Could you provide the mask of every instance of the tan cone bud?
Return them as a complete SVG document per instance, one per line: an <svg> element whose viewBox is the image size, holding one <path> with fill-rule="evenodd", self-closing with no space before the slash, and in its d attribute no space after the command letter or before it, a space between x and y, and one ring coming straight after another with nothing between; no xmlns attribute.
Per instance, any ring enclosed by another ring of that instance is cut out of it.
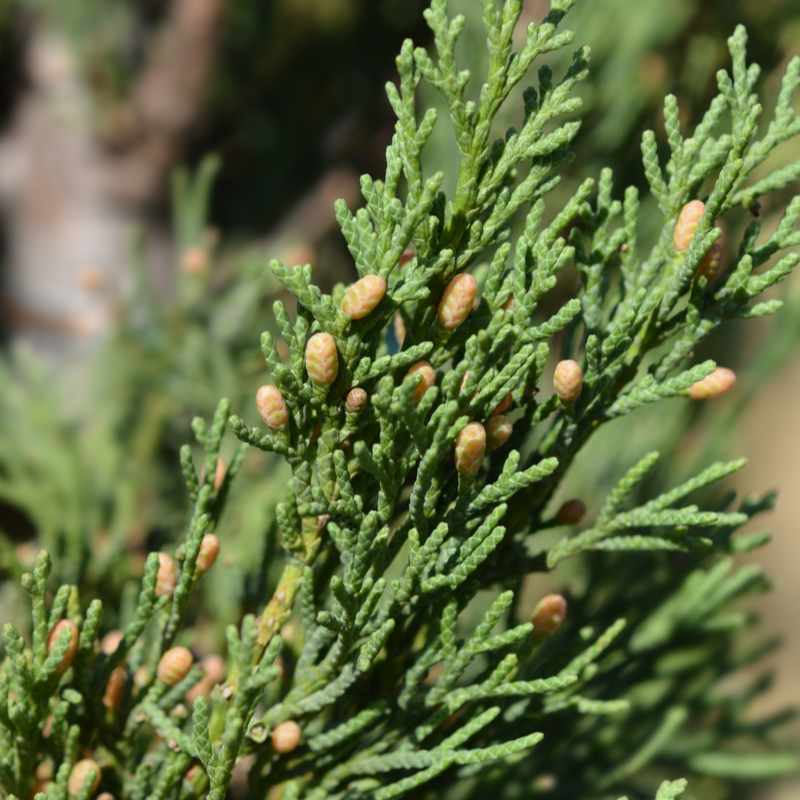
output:
<svg viewBox="0 0 800 800"><path fill-rule="evenodd" d="M342 302L341 309L344 314L352 319L359 320L371 313L380 302L386 291L386 280L378 275L367 275L352 285L347 291Z"/></svg>
<svg viewBox="0 0 800 800"><path fill-rule="evenodd" d="M512 294L505 302L501 308L505 311L513 311L515 304L515 299Z"/></svg>
<svg viewBox="0 0 800 800"><path fill-rule="evenodd" d="M206 673L201 679L186 695L186 699L189 704L193 705L197 697L201 696L208 698L214 686L222 682L226 675L226 667L224 659L217 655L212 654L204 658L200 663L200 665Z"/></svg>
<svg viewBox="0 0 800 800"><path fill-rule="evenodd" d="M464 375L461 382L460 387L460 391L464 390L468 379L470 374L470 370L467 370Z"/></svg>
<svg viewBox="0 0 800 800"><path fill-rule="evenodd" d="M412 250L406 248L401 255L398 261L398 266L402 267L411 262L417 254Z"/></svg>
<svg viewBox="0 0 800 800"><path fill-rule="evenodd" d="M102 700L104 705L110 710L114 712L119 711L123 702L127 677L127 673L124 667L117 667L112 671Z"/></svg>
<svg viewBox="0 0 800 800"><path fill-rule="evenodd" d="M61 675L67 670L74 660L77 653L79 638L78 630L76 625L72 620L64 619L54 625L47 638L46 643L47 653L49 654L55 645L61 633L65 628L71 630L71 639L69 645L55 671L55 675Z"/></svg>
<svg viewBox="0 0 800 800"><path fill-rule="evenodd" d="M508 409L511 405L513 401L512 395L510 392L506 397L496 409L492 412L491 416L494 417L501 414Z"/></svg>
<svg viewBox="0 0 800 800"><path fill-rule="evenodd" d="M97 800L115 800L115 799L114 795L108 792L104 792L99 795L98 794Z"/></svg>
<svg viewBox="0 0 800 800"><path fill-rule="evenodd" d="M220 547L219 539L213 534L205 534L201 543L195 565L195 569L198 574L203 574L213 565L219 553Z"/></svg>
<svg viewBox="0 0 800 800"><path fill-rule="evenodd" d="M580 366L573 360L563 360L557 366L554 375L554 386L556 394L566 403L574 402L581 394L583 382L582 372Z"/></svg>
<svg viewBox="0 0 800 800"><path fill-rule="evenodd" d="M393 319L393 323L395 335L398 344L402 346L406 333L406 329L405 324L400 314L396 314Z"/></svg>
<svg viewBox="0 0 800 800"><path fill-rule="evenodd" d="M194 275L202 273L208 268L210 262L208 250L201 246L193 246L186 249L183 253L181 260L181 266L184 273Z"/></svg>
<svg viewBox="0 0 800 800"><path fill-rule="evenodd" d="M566 525L574 525L580 522L585 515L587 510L585 505L580 499L571 499L563 503L556 515L556 519L559 524Z"/></svg>
<svg viewBox="0 0 800 800"><path fill-rule="evenodd" d="M68 792L70 796L76 796L79 794L83 784L90 772L94 771L95 775L92 784L90 795L94 793L99 785L101 777L101 770L97 762L91 759L83 759L75 764L70 773L67 785Z"/></svg>
<svg viewBox="0 0 800 800"><path fill-rule="evenodd" d="M420 361L413 365L408 371L406 376L413 375L418 373L422 373L422 381L413 392L413 402L415 406L418 406L428 389L432 387L435 383L435 372L429 362L425 361Z"/></svg>
<svg viewBox="0 0 800 800"><path fill-rule="evenodd" d="M559 628L565 617L567 610L566 600L561 595L551 594L541 599L535 608L530 621L534 626L532 634L541 640L550 636Z"/></svg>
<svg viewBox="0 0 800 800"><path fill-rule="evenodd" d="M470 274L459 274L454 277L446 288L438 306L437 312L440 323L446 330L453 330L457 328L465 321L473 306L477 291L477 280Z"/></svg>
<svg viewBox="0 0 800 800"><path fill-rule="evenodd" d="M334 382L338 374L338 354L335 342L331 335L323 332L313 335L309 340L306 346L306 355L305 359L306 367L310 379L316 386L327 386Z"/></svg>
<svg viewBox="0 0 800 800"><path fill-rule="evenodd" d="M302 737L302 733L300 727L295 721L289 720L278 725L273 731L271 735L271 740L274 750L279 753L288 753L294 750L300 744Z"/></svg>
<svg viewBox="0 0 800 800"><path fill-rule="evenodd" d="M700 262L696 275L703 275L707 278L709 282L714 280L718 273L720 268L723 253L721 245L717 242L715 242Z"/></svg>
<svg viewBox="0 0 800 800"><path fill-rule="evenodd" d="M700 381L693 384L688 393L690 398L695 400L712 399L723 395L732 389L736 381L736 376L734 372L727 368L717 367L712 373Z"/></svg>
<svg viewBox="0 0 800 800"><path fill-rule="evenodd" d="M470 422L462 429L456 441L455 454L455 462L457 470L460 474L468 477L476 474L480 468L486 449L486 432L483 425L478 422Z"/></svg>
<svg viewBox="0 0 800 800"><path fill-rule="evenodd" d="M486 433L486 452L491 452L502 446L507 440L513 431L513 425L511 421L507 416L502 415L492 416L485 427Z"/></svg>
<svg viewBox="0 0 800 800"><path fill-rule="evenodd" d="M110 655L114 653L122 640L124 639L124 633L118 630L114 630L107 633L101 641L100 648L103 653Z"/></svg>
<svg viewBox="0 0 800 800"><path fill-rule="evenodd" d="M191 653L186 647L173 647L164 654L159 662L157 669L157 677L160 681L168 686L173 686L183 679L187 675L193 664L193 657Z"/></svg>
<svg viewBox="0 0 800 800"><path fill-rule="evenodd" d="M224 460L220 458L217 458L214 480L214 492L219 492L224 480L227 470L227 466Z"/></svg>
<svg viewBox="0 0 800 800"><path fill-rule="evenodd" d="M694 200L683 206L674 230L673 239L673 244L676 251L680 253L688 250L695 235L699 223L705 212L705 206L700 200Z"/></svg>
<svg viewBox="0 0 800 800"><path fill-rule="evenodd" d="M160 564L156 580L155 596L167 595L172 596L176 585L176 570L174 562L172 558L166 554L159 552L158 556Z"/></svg>
<svg viewBox="0 0 800 800"><path fill-rule="evenodd" d="M358 387L351 389L347 396L345 405L347 413L356 414L362 413L366 406L368 397L366 391Z"/></svg>
<svg viewBox="0 0 800 800"><path fill-rule="evenodd" d="M281 393L276 387L270 385L266 385L259 388L256 395L256 404L260 415L265 424L272 430L277 430L287 423L289 419L289 413L284 399Z"/></svg>

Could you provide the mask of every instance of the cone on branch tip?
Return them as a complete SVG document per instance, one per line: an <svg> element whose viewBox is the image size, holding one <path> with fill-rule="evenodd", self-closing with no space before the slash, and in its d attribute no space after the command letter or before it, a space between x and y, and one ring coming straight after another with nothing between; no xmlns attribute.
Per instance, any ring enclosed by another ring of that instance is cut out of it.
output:
<svg viewBox="0 0 800 800"><path fill-rule="evenodd" d="M487 442L486 430L480 422L470 422L465 426L457 437L455 449L455 464L458 472L465 477L474 476L480 468L486 450Z"/></svg>
<svg viewBox="0 0 800 800"><path fill-rule="evenodd" d="M282 754L291 752L297 748L301 741L302 737L302 733L300 727L295 721L290 720L279 724L272 732L271 737L272 746L275 751Z"/></svg>
<svg viewBox="0 0 800 800"><path fill-rule="evenodd" d="M79 636L76 624L72 620L64 619L58 622L51 630L47 638L46 643L47 653L49 654L58 640L61 633L65 628L71 630L71 638L68 646L61 660L56 668L55 673L57 676L63 674L73 662L77 652L79 641Z"/></svg>
<svg viewBox="0 0 800 800"><path fill-rule="evenodd" d="M366 406L367 402L367 392L361 388L357 387L350 390L347 395L345 406L347 413L356 414L362 413Z"/></svg>
<svg viewBox="0 0 800 800"><path fill-rule="evenodd" d="M418 373L422 374L422 380L413 392L413 402L415 407L418 406L428 389L434 385L435 381L435 372L429 362L425 361L420 361L413 365L408 371L406 377Z"/></svg>
<svg viewBox="0 0 800 800"><path fill-rule="evenodd" d="M695 236L698 225L705 212L705 206L700 200L694 200L683 206L681 211L673 233L673 244L676 252L682 253L689 249L691 243Z"/></svg>
<svg viewBox="0 0 800 800"><path fill-rule="evenodd" d="M159 552L158 555L160 565L157 573L155 595L160 596L165 595L172 596L177 582L175 565L173 560L169 555Z"/></svg>
<svg viewBox="0 0 800 800"><path fill-rule="evenodd" d="M169 649L160 659L157 670L157 678L163 683L168 686L173 686L183 679L187 675L193 664L193 657L190 651L184 647L179 646Z"/></svg>
<svg viewBox="0 0 800 800"><path fill-rule="evenodd" d="M305 361L309 379L316 385L321 387L328 386L334 382L338 374L338 353L334 339L330 334L323 332L312 335L306 346L306 354Z"/></svg>
<svg viewBox="0 0 800 800"><path fill-rule="evenodd" d="M220 543L218 538L213 534L205 534L202 541L195 564L195 569L198 574L202 574L212 567L216 559L220 549Z"/></svg>
<svg viewBox="0 0 800 800"><path fill-rule="evenodd" d="M513 425L511 421L507 416L502 415L498 415L492 417L485 426L486 438L486 453L491 452L501 447L507 440L513 431Z"/></svg>
<svg viewBox="0 0 800 800"><path fill-rule="evenodd" d="M534 609L531 619L533 626L533 635L541 640L547 638L558 630L566 615L567 603L563 596L556 594L550 594L541 599Z"/></svg>
<svg viewBox="0 0 800 800"><path fill-rule="evenodd" d="M712 399L723 395L732 389L736 381L736 375L732 370L718 366L713 372L701 380L692 385L688 391L688 395L692 400Z"/></svg>
<svg viewBox="0 0 800 800"><path fill-rule="evenodd" d="M494 410L491 415L493 417L497 416L501 414L507 410L511 405L513 401L512 395L513 394L509 393L500 404Z"/></svg>
<svg viewBox="0 0 800 800"><path fill-rule="evenodd" d="M437 313L439 321L446 330L453 330L459 327L466 319L472 309L477 294L477 280L471 275L465 273L454 276L446 288L438 306Z"/></svg>
<svg viewBox="0 0 800 800"><path fill-rule="evenodd" d="M69 796L77 796L90 773L94 772L90 794L94 793L98 787L101 777L101 770L97 762L92 759L83 759L75 764L70 773L67 786Z"/></svg>
<svg viewBox="0 0 800 800"><path fill-rule="evenodd" d="M720 268L723 253L721 245L717 242L715 242L700 262L696 274L705 276L709 282L714 280L718 273Z"/></svg>
<svg viewBox="0 0 800 800"><path fill-rule="evenodd" d="M284 399L281 393L276 387L270 385L266 385L259 388L256 395L256 404L260 415L265 424L272 430L277 430L287 423L289 418L289 413Z"/></svg>
<svg viewBox="0 0 800 800"><path fill-rule="evenodd" d="M580 522L585 515L587 510L585 505L580 499L571 499L563 503L556 515L556 520L559 524L566 525L574 525Z"/></svg>
<svg viewBox="0 0 800 800"><path fill-rule="evenodd" d="M582 371L579 365L573 360L563 360L557 365L554 375L554 388L556 393L564 403L571 403L578 399L582 390L583 380Z"/></svg>
<svg viewBox="0 0 800 800"><path fill-rule="evenodd" d="M102 701L106 708L113 712L117 711L121 708L127 680L127 673L124 667L121 666L114 669L110 676L103 696Z"/></svg>
<svg viewBox="0 0 800 800"><path fill-rule="evenodd" d="M386 291L386 282L384 278L374 275L368 275L354 283L346 292L341 305L342 312L351 319L358 320L368 316L380 302Z"/></svg>

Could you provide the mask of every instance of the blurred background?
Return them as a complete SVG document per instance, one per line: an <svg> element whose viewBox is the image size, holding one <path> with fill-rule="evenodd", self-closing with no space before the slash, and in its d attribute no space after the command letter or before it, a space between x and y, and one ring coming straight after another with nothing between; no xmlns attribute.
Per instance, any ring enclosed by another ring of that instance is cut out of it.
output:
<svg viewBox="0 0 800 800"><path fill-rule="evenodd" d="M274 327L270 304L285 294L265 268L268 257L311 265L323 290L356 274L332 213L335 198L359 205L359 174L380 174L395 122L382 86L395 78L394 57L405 37L430 44L419 0L0 0L0 603L5 621L27 613L17 582L41 545L58 555L60 576L112 600L109 613L124 621L146 553L177 540L189 509L177 456L195 413L208 417L223 395L247 421L254 421L253 394L265 378L258 334ZM613 434L631 445L621 449L607 438L593 448L591 467L574 482L591 507L605 491L590 475L623 473L645 449L664 448L675 461L668 483L711 459L746 454L751 462L735 485L759 493L778 488L781 495L769 522L775 541L754 556L775 580L775 590L752 603L766 635L781 635L785 646L769 658L776 677L753 711L764 715L800 701L800 535L800 460L800 280L794 278L775 291L788 305L777 318L730 326L703 349L740 376L736 392L710 406L673 402L670 411ZM592 77L581 86L583 127L573 146L578 156L547 203L551 217L581 180L612 166L619 197L628 183L645 188L639 146L642 130L653 127L666 150L661 104L667 91L677 94L685 126L695 126L716 91L715 72L730 65L725 41L739 22L749 29L749 60L762 64L761 90L768 120L785 66L800 50L800 0L583 0L567 20L579 43L592 46ZM227 568L210 575L203 603L195 609L200 651L221 645L223 626L258 605L270 570L272 508L284 491L282 467L259 452L250 454L223 522ZM478 0L450 0L450 8L469 17L458 55L473 70L475 92L485 67ZM427 164L456 173L448 123L441 115L426 154ZM730 264L750 215L742 208L723 219L726 257ZM791 192L762 198L763 233L772 232ZM800 783L789 780L757 795L764 800L800 798ZM643 237L652 239L661 222L654 204L643 203ZM567 273L553 293L551 310L575 291L577 276ZM497 136L522 119L520 96L498 122ZM526 0L523 23L543 19L549 3ZM788 142L775 155L783 164L800 160L800 142ZM560 54L548 60L558 78L568 63ZM432 90L421 88L421 103L439 103ZM796 724L785 733L798 746L800 730Z"/></svg>

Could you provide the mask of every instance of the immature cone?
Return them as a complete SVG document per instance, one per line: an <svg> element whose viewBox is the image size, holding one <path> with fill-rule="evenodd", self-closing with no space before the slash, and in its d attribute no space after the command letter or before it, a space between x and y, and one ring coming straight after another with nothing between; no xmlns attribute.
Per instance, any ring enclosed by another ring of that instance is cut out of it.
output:
<svg viewBox="0 0 800 800"><path fill-rule="evenodd" d="M505 411L511 406L513 399L510 392L497 408L496 407L490 416L494 417L501 414Z"/></svg>
<svg viewBox="0 0 800 800"><path fill-rule="evenodd" d="M212 654L204 658L200 663L200 665L206 673L201 679L186 695L186 699L189 704L193 705L198 696L202 696L208 698L214 686L222 682L226 675L226 667L224 659L217 655Z"/></svg>
<svg viewBox="0 0 800 800"><path fill-rule="evenodd" d="M338 353L334 339L330 334L322 332L314 335L310 338L306 346L306 354L305 358L306 368L310 379L316 386L327 386L334 382L338 373Z"/></svg>
<svg viewBox="0 0 800 800"><path fill-rule="evenodd" d="M700 262L696 274L705 276L709 282L714 280L718 273L721 264L723 251L721 245L716 241Z"/></svg>
<svg viewBox="0 0 800 800"><path fill-rule="evenodd" d="M416 255L414 251L408 249L403 251L398 261L398 266L402 267L411 262Z"/></svg>
<svg viewBox="0 0 800 800"><path fill-rule="evenodd" d="M561 595L551 594L541 599L535 608L531 620L533 627L533 635L541 639L551 636L559 627L566 615L567 607L566 601Z"/></svg>
<svg viewBox="0 0 800 800"><path fill-rule="evenodd" d="M695 236L698 224L705 212L705 206L700 200L694 200L683 206L674 230L673 239L673 243L674 247L677 252L684 252L689 249L691 243Z"/></svg>
<svg viewBox="0 0 800 800"><path fill-rule="evenodd" d="M71 639L69 645L55 671L56 676L64 673L72 663L76 655L78 647L79 637L77 626L71 620L63 619L54 625L47 638L46 643L47 653L49 654L55 645L62 631L66 628L71 631Z"/></svg>
<svg viewBox="0 0 800 800"><path fill-rule="evenodd" d="M195 565L195 569L198 574L203 574L213 565L218 555L220 548L220 543L218 538L213 534L205 534L201 543Z"/></svg>
<svg viewBox="0 0 800 800"><path fill-rule="evenodd" d="M554 375L554 386L556 394L566 403L574 402L581 394L583 382L582 372L580 366L573 360L563 360L557 366Z"/></svg>
<svg viewBox="0 0 800 800"><path fill-rule="evenodd" d="M413 396L414 407L418 406L427 390L433 386L435 382L435 372L429 362L421 361L413 365L408 371L406 376L421 373L423 377L421 382L414 391Z"/></svg>
<svg viewBox="0 0 800 800"><path fill-rule="evenodd" d="M264 385L257 390L256 398L256 402L261 418L270 429L277 430L288 422L289 414L285 401L281 393L276 387L269 385Z"/></svg>
<svg viewBox="0 0 800 800"><path fill-rule="evenodd" d="M70 796L78 796L85 780L90 772L94 771L95 775L92 784L90 795L96 790L99 784L101 776L101 770L97 762L91 759L83 759L75 764L70 773L67 785L68 792Z"/></svg>
<svg viewBox="0 0 800 800"><path fill-rule="evenodd" d="M356 414L362 413L366 406L367 402L367 392L361 388L358 387L351 389L346 398L346 403L345 405L347 413Z"/></svg>
<svg viewBox="0 0 800 800"><path fill-rule="evenodd" d="M736 381L736 376L734 372L726 368L718 367L709 375L700 381L693 384L689 390L688 394L690 398L695 400L710 399L721 396L725 394L732 389Z"/></svg>
<svg viewBox="0 0 800 800"><path fill-rule="evenodd" d="M583 518L587 510L585 505L580 499L572 499L563 503L556 515L556 519L559 524L568 525L575 525Z"/></svg>
<svg viewBox="0 0 800 800"><path fill-rule="evenodd" d="M116 712L121 708L124 695L127 678L127 673L124 667L117 667L111 673L103 698L103 704L110 710Z"/></svg>
<svg viewBox="0 0 800 800"><path fill-rule="evenodd" d="M477 294L477 280L470 274L459 274L454 277L446 288L438 306L437 312L440 323L446 330L453 330L459 327L465 320L472 309Z"/></svg>
<svg viewBox="0 0 800 800"><path fill-rule="evenodd" d="M157 677L160 681L168 686L173 686L183 679L188 673L193 663L193 657L191 653L186 647L173 647L164 654L159 662L157 669Z"/></svg>
<svg viewBox="0 0 800 800"><path fill-rule="evenodd" d="M406 329L405 324L400 314L396 314L393 321L394 332L398 345L402 345L406 334Z"/></svg>
<svg viewBox="0 0 800 800"><path fill-rule="evenodd" d="M227 466L224 460L218 457L216 464L214 480L214 492L219 492L224 480L227 470Z"/></svg>
<svg viewBox="0 0 800 800"><path fill-rule="evenodd" d="M486 433L486 452L490 452L499 448L507 441L513 430L513 426L511 420L506 416L502 415L492 416L485 427Z"/></svg>
<svg viewBox="0 0 800 800"><path fill-rule="evenodd" d="M302 736L301 730L299 726L295 721L289 720L278 725L273 731L271 735L271 740L274 750L279 753L288 753L294 750L300 744Z"/></svg>
<svg viewBox="0 0 800 800"><path fill-rule="evenodd" d="M193 246L186 249L183 253L181 260L181 266L183 271L188 274L200 274L208 268L210 261L208 252L205 247L197 246Z"/></svg>
<svg viewBox="0 0 800 800"><path fill-rule="evenodd" d="M479 469L486 450L487 439L484 427L480 422L471 422L464 427L458 436L455 449L455 464L459 473L467 477L475 475Z"/></svg>
<svg viewBox="0 0 800 800"><path fill-rule="evenodd" d="M515 299L512 294L505 302L502 307L504 311L512 311L515 306Z"/></svg>
<svg viewBox="0 0 800 800"><path fill-rule="evenodd" d="M157 574L155 596L167 595L171 596L176 586L176 572L175 565L171 557L164 553L159 552L158 556L160 564Z"/></svg>
<svg viewBox="0 0 800 800"><path fill-rule="evenodd" d="M113 630L106 634L102 639L100 644L100 648L103 653L110 655L114 653L120 643L124 638L124 632L117 630Z"/></svg>
<svg viewBox="0 0 800 800"><path fill-rule="evenodd" d="M346 316L356 320L366 317L380 302L386 292L386 282L384 278L374 275L368 275L354 283L346 292L342 302L341 309Z"/></svg>

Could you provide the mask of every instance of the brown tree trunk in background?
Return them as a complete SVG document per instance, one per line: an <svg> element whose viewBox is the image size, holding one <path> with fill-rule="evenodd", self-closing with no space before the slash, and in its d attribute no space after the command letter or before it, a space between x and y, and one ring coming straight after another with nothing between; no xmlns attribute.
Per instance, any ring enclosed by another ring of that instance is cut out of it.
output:
<svg viewBox="0 0 800 800"><path fill-rule="evenodd" d="M58 358L75 353L108 329L127 280L132 226L144 221L146 208L162 193L171 168L179 159L184 141L202 112L205 86L215 58L215 35L226 0L174 0L150 59L119 118L121 123L112 148L103 143L97 133L93 103L68 44L41 25L31 36L26 58L30 87L18 105L10 127L0 143L0 195L7 239L7 280L1 312L7 325L42 350Z"/></svg>

